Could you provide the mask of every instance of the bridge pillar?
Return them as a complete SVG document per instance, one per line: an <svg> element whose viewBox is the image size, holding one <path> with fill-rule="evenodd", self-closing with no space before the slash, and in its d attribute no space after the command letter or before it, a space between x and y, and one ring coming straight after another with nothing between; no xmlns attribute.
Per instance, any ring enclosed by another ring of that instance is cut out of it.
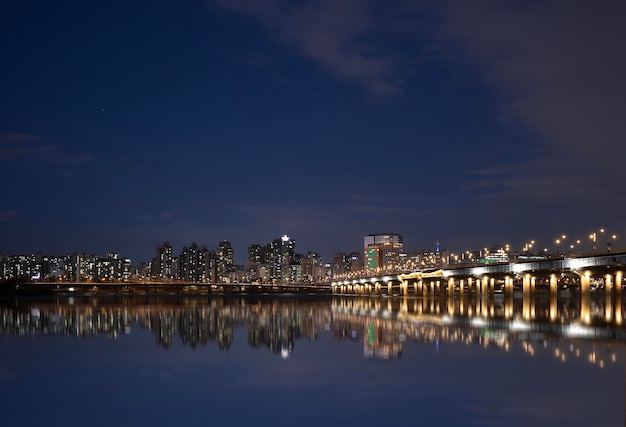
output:
<svg viewBox="0 0 626 427"><path fill-rule="evenodd" d="M621 325L623 321L622 316L622 301L621 303L622 297L622 280L623 272L619 271L615 273L615 286L614 299L613 304L615 308L615 322L617 325Z"/></svg>
<svg viewBox="0 0 626 427"><path fill-rule="evenodd" d="M489 292L489 288L490 278L487 276L483 276L480 280L480 291L481 295L487 295Z"/></svg>
<svg viewBox="0 0 626 427"><path fill-rule="evenodd" d="M552 274L551 276L550 274L549 285L550 294L554 293L556 294L558 290L558 282L557 278L555 274Z"/></svg>
<svg viewBox="0 0 626 427"><path fill-rule="evenodd" d="M612 274L606 274L605 279L604 287L605 293L605 319L608 323L612 321L612 315L613 311L612 306L612 296L614 288L613 282L613 278Z"/></svg>
<svg viewBox="0 0 626 427"><path fill-rule="evenodd" d="M468 294L471 294L472 292L473 279L470 276L467 281L468 283Z"/></svg>
<svg viewBox="0 0 626 427"><path fill-rule="evenodd" d="M447 290L448 295L451 299L454 295L455 291L455 279L451 277L451 278L448 279Z"/></svg>
<svg viewBox="0 0 626 427"><path fill-rule="evenodd" d="M391 296L392 294L393 296L392 289L392 281L390 280L388 281L387 282L387 295Z"/></svg>
<svg viewBox="0 0 626 427"><path fill-rule="evenodd" d="M459 292L461 296L463 295L464 291L464 281L462 278L459 282Z"/></svg>
<svg viewBox="0 0 626 427"><path fill-rule="evenodd" d="M401 282L401 286L402 292L401 292L403 296L407 296L408 294L408 279L407 281L406 279Z"/></svg>
<svg viewBox="0 0 626 427"><path fill-rule="evenodd" d="M591 271L585 271L580 277L580 289L581 307L580 314L581 320L585 323L590 323L590 283Z"/></svg>
<svg viewBox="0 0 626 427"><path fill-rule="evenodd" d="M549 280L549 289L550 301L549 316L551 321L555 321L557 319L558 311L558 281L556 275L552 274Z"/></svg>
<svg viewBox="0 0 626 427"><path fill-rule="evenodd" d="M504 287L504 292L505 296L509 296L508 295L513 293L513 280L510 276L506 276L505 278Z"/></svg>
<svg viewBox="0 0 626 427"><path fill-rule="evenodd" d="M532 294L531 275L526 273L523 278L523 318L526 320L530 320L535 317L534 302L534 298Z"/></svg>
<svg viewBox="0 0 626 427"><path fill-rule="evenodd" d="M490 283L492 279L487 276L483 276L480 281L481 285L480 294L481 292L480 303L481 305L479 313L483 315L484 317L488 317L489 313L489 297L490 293L489 289Z"/></svg>
<svg viewBox="0 0 626 427"><path fill-rule="evenodd" d="M526 294L530 294L531 290L531 278L530 274L527 274L523 276L523 293Z"/></svg>

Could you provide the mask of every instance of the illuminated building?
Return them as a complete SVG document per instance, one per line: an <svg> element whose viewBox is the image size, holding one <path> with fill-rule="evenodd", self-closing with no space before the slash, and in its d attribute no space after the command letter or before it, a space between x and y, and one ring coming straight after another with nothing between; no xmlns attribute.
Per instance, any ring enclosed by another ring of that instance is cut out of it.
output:
<svg viewBox="0 0 626 427"><path fill-rule="evenodd" d="M168 240L161 245L158 245L156 249L156 255L153 261L152 272L153 277L159 280L170 281L174 279L174 270L173 268L174 264L172 247Z"/></svg>
<svg viewBox="0 0 626 427"><path fill-rule="evenodd" d="M288 235L283 235L280 239L275 239L268 244L267 259L270 269L270 274L271 278L279 282L289 281L291 274L289 267L295 256L295 240L290 239Z"/></svg>
<svg viewBox="0 0 626 427"><path fill-rule="evenodd" d="M365 271L370 273L383 270L396 268L399 264L400 260L400 253L402 253L403 245L402 236L392 233L386 233L384 234L371 234L364 237L364 265Z"/></svg>
<svg viewBox="0 0 626 427"><path fill-rule="evenodd" d="M217 269L220 281L221 282L228 281L230 274L229 274L233 269L234 260L233 253L233 249L231 243L227 240L223 240L219 242L218 247L216 254Z"/></svg>
<svg viewBox="0 0 626 427"><path fill-rule="evenodd" d="M179 276L180 280L188 282L203 282L207 281L206 264L206 253L209 251L204 247L199 247L194 241L190 247L184 247L178 259Z"/></svg>

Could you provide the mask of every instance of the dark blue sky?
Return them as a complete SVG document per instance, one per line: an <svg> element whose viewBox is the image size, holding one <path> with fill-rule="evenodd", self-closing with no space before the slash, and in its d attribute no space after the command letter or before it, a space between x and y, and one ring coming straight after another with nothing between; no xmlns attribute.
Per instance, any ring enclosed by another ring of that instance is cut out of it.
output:
<svg viewBox="0 0 626 427"><path fill-rule="evenodd" d="M626 247L624 184L626 101L626 4L622 1L487 2L353 1L208 1L4 2L0 7L0 162L4 186L0 206L0 251L6 254L41 252L58 254L81 251L104 254L112 249L139 262L151 259L156 244L169 239L177 251L194 241L213 249L222 238L232 241L237 262L243 262L250 243L265 243L285 233L296 239L298 252L319 251L327 260L334 250L360 250L363 235L389 230L403 235L407 249L431 247L437 238L447 250L458 251L508 243L518 250L529 239L553 250L555 237L565 234L589 244L588 234L602 228L618 236L616 246Z"/></svg>

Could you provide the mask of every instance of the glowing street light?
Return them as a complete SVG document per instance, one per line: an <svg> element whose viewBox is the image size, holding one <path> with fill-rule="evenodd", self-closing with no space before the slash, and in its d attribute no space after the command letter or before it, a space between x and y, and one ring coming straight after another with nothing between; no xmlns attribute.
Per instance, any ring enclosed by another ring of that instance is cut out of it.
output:
<svg viewBox="0 0 626 427"><path fill-rule="evenodd" d="M593 244L593 250L595 251L597 250L598 232L594 232L589 236L591 240L592 238ZM599 229L599 233L604 233L604 228Z"/></svg>

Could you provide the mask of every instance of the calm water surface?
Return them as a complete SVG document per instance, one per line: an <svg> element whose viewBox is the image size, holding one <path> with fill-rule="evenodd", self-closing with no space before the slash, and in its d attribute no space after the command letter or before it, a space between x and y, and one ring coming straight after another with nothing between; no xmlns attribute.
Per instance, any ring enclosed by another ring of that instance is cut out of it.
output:
<svg viewBox="0 0 626 427"><path fill-rule="evenodd" d="M374 297L239 297L165 298L132 296L121 298L96 297L0 301L0 396L3 408L2 425L99 426L195 426L218 425L320 426L341 425L370 426L621 426L625 419L624 328L620 321L622 305L607 308L603 299L590 302L591 326L578 321L580 302L575 299L558 299L556 308L543 298L535 301L529 311L521 297L507 303L496 297L489 301Z"/></svg>

